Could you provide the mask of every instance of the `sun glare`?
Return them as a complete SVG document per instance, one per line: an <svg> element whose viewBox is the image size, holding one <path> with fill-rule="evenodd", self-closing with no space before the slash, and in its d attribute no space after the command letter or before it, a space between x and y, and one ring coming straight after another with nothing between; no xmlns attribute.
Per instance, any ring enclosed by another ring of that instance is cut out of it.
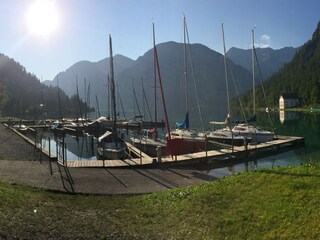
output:
<svg viewBox="0 0 320 240"><path fill-rule="evenodd" d="M49 0L36 0L29 8L27 11L27 22L28 28L31 33L41 37L48 37L54 33L57 29L59 24L59 15L56 7L54 2Z"/></svg>

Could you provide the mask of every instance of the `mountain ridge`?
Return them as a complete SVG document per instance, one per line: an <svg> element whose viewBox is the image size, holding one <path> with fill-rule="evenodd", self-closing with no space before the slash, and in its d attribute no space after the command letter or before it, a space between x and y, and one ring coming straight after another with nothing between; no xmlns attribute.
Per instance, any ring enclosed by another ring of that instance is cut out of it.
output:
<svg viewBox="0 0 320 240"><path fill-rule="evenodd" d="M259 65L261 69L264 80L268 79L271 76L275 73L286 63L291 61L298 48L288 47L277 49L273 49L269 47L267 48L255 48ZM231 47L227 52L228 58L236 64L240 65L246 69L250 72L252 72L252 49L240 49L235 47Z"/></svg>
<svg viewBox="0 0 320 240"><path fill-rule="evenodd" d="M192 66L189 58L188 69L189 78L188 83L189 88L191 116L199 116L196 102L194 81L191 78L193 74L196 76L198 92L200 99L200 104L203 111L211 118L218 115L218 117L225 116L227 105L223 55L201 44L198 43L189 45L193 60L194 73L191 72ZM139 96L139 105L143 104L141 99L142 93L142 78L146 87L147 96L150 101L154 103L154 90L150 91L153 85L154 80L153 71L153 49L151 48L135 60L133 60L121 55L114 55L115 80L121 97L126 109L129 114L133 115L137 107L134 106L132 84L134 83L137 95ZM161 73L164 84L165 97L168 104L168 111L175 118L182 116L185 108L184 85L184 60L183 56L184 44L172 41L156 44L157 47ZM107 109L107 74L109 70L108 62L110 62L108 57L92 64L91 68L81 72L76 70L75 64L62 73L59 73L59 85L69 94L76 94L75 81L75 76L78 75L79 88L81 91L79 95L84 99L84 86L83 79L86 78L87 84L91 83L91 90L96 93L99 101L100 109ZM251 72L236 63L230 62L231 68L233 69L236 80L239 93L243 93L252 87ZM230 97L235 96L235 88L230 82ZM94 96L91 96L91 102L94 102ZM99 63L100 67L94 66Z"/></svg>
<svg viewBox="0 0 320 240"><path fill-rule="evenodd" d="M266 92L269 105L277 108L280 95L284 93L294 93L298 94L302 108L310 106L316 107L320 107L320 78L319 80L320 72L320 22L319 22L310 40L300 47L294 56L291 62L286 64L276 73L264 83L265 92ZM263 95L260 85L256 90L258 101ZM264 106L261 100L256 105ZM246 105L250 104L247 100ZM246 95L242 98L246 99Z"/></svg>

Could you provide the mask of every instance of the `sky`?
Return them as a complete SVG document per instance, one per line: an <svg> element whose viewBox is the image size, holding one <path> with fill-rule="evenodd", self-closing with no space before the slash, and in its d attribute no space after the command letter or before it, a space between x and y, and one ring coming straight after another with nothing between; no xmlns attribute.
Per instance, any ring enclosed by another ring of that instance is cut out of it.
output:
<svg viewBox="0 0 320 240"><path fill-rule="evenodd" d="M251 30L255 27L255 47L270 47L274 49L279 49L285 47L299 47L310 39L320 19L320 0L314 0L0 0L0 52L8 56L23 65L27 71L35 75L41 80L52 80L58 73L66 70L78 61L87 60L93 62L99 61L109 56L108 37L111 33L113 42L113 54L121 54L135 60L147 51L152 48L152 23L155 22L156 44L169 41L183 42L182 17L185 13L189 35L190 43L200 43L218 52L223 53L223 47L221 27L223 21L227 50L232 47L247 49L251 48ZM34 7L37 1L49 1L52 12L41 9L41 19L49 18L52 22L45 20L41 21L33 17L40 13ZM46 31L39 33L39 23Z"/></svg>

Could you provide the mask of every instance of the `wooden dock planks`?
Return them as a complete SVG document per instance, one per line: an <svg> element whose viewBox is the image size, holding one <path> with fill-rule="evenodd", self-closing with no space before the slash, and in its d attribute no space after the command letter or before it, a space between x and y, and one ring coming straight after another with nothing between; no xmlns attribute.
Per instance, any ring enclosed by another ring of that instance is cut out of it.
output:
<svg viewBox="0 0 320 240"><path fill-rule="evenodd" d="M185 154L172 157L169 156L161 158L161 163L165 164L168 163L185 163L204 160L209 159L221 159L225 160L232 159L242 156L245 154L255 155L259 152L264 152L273 151L284 147L297 145L304 142L304 138L302 137L279 136L279 138L270 142L262 143L255 145L248 145L247 150L244 146L240 147L234 147L233 150L229 149L212 150L208 151ZM117 167L140 166L145 166L154 164L157 160L156 158L152 158L129 143L127 143L129 150L139 157L130 159L120 160L67 160L67 167L103 167L112 168Z"/></svg>

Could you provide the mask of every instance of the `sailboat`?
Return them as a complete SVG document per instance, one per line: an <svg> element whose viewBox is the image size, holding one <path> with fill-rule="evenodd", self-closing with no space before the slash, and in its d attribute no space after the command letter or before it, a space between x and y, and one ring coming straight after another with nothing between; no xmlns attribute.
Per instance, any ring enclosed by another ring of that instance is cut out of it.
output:
<svg viewBox="0 0 320 240"><path fill-rule="evenodd" d="M274 139L274 132L263 130L262 128L254 126L249 124L250 122L254 122L256 119L255 95L255 58L254 35L254 29L252 29L252 65L253 87L253 108L254 114L250 119L240 122L242 121L239 122L233 127L232 132L235 134L249 138L251 138L251 142L257 143L261 143L270 141Z"/></svg>
<svg viewBox="0 0 320 240"><path fill-rule="evenodd" d="M181 149L181 153L195 152L200 151L205 149L205 136L206 135L197 133L195 130L191 130L189 127L189 112L188 85L188 81L187 56L186 57L187 51L187 32L186 19L184 15L183 16L184 41L184 71L185 89L186 111L186 113L185 118L183 122L177 122L176 125L176 129L171 132L171 137L174 139L181 139L182 141Z"/></svg>
<svg viewBox="0 0 320 240"><path fill-rule="evenodd" d="M154 60L154 78L155 90L154 94L155 100L154 126L154 128L150 129L143 129L141 132L141 136L131 136L130 139L131 141L135 146L143 151L149 155L153 157L157 156L158 154L159 149L161 148L161 155L165 155L167 154L166 145L166 141L162 139L158 138L158 131L157 129L158 125L157 118L157 100L156 102L157 96L157 72L160 72L157 68L157 56L155 42L155 38L154 23L153 26L153 38ZM144 94L144 90L143 88L143 92Z"/></svg>
<svg viewBox="0 0 320 240"><path fill-rule="evenodd" d="M99 155L106 159L112 160L116 159L124 159L126 155L127 146L123 139L118 136L117 127L116 101L115 96L115 87L114 76L113 61L112 46L112 42L111 35L109 35L110 58L110 73L111 91L112 113L113 118L112 131L106 131L103 135L98 138L97 149Z"/></svg>
<svg viewBox="0 0 320 240"><path fill-rule="evenodd" d="M219 129L209 132L207 136L210 142L217 143L228 144L226 145L242 146L247 143L251 140L249 137L240 136L239 134L235 134L232 130L231 125L230 100L229 102L229 89L228 78L227 57L225 43L224 31L223 22L221 26L222 28L223 45L224 53L224 59L225 75L226 89L227 101L228 113L226 118L224 122L211 121L210 124L215 125L225 125L225 127L221 129Z"/></svg>

